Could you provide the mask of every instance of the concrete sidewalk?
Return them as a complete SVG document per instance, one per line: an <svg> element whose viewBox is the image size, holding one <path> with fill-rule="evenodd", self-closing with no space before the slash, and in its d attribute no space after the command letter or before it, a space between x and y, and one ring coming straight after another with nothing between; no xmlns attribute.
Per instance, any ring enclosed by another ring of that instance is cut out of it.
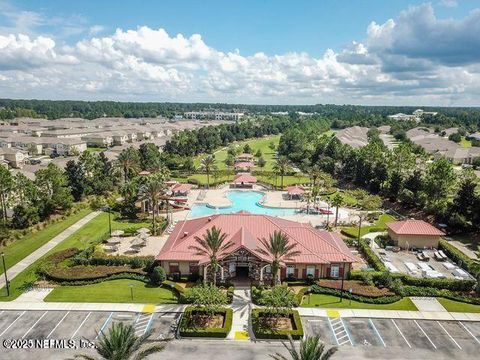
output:
<svg viewBox="0 0 480 360"><path fill-rule="evenodd" d="M91 303L69 302L21 302L13 301L11 302L4 302L0 303L0 310L14 310L61 311L105 311L128 312L183 312L183 310L186 305L182 304L165 304L161 305L147 304L112 303Z"/></svg>
<svg viewBox="0 0 480 360"><path fill-rule="evenodd" d="M243 340L247 340L252 337L252 333L250 323L250 314L253 307L251 296L251 291L249 287L239 287L234 290L233 300L230 306L233 310L233 318L232 327L230 332L227 337L229 339Z"/></svg>
<svg viewBox="0 0 480 360"><path fill-rule="evenodd" d="M330 309L308 308L297 308L301 316L336 317L347 317L370 318L381 318L404 319L408 319L439 320L449 320L472 321L480 321L480 313L458 313L442 311L412 311L390 310L379 310L357 309Z"/></svg>
<svg viewBox="0 0 480 360"><path fill-rule="evenodd" d="M101 213L98 211L94 211L70 226L45 244L30 254L13 266L7 270L8 279L10 281L21 272L57 245ZM0 288L5 287L5 280L3 276L0 279Z"/></svg>

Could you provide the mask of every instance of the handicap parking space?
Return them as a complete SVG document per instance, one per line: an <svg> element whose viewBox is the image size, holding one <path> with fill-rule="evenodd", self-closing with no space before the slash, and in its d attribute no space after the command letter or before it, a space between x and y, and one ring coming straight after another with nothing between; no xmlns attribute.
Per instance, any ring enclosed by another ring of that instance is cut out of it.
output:
<svg viewBox="0 0 480 360"><path fill-rule="evenodd" d="M351 340L354 345L377 346L385 346L382 338L371 319L359 318L344 318L343 322L350 336Z"/></svg>
<svg viewBox="0 0 480 360"><path fill-rule="evenodd" d="M438 351L455 358L462 354L475 355L480 347L480 322L439 321L427 320L388 319L366 318L347 318L305 317L302 319L307 337L315 334L328 344L344 346L346 345L383 347L419 349L430 351ZM337 331L345 329L350 341L337 342L335 334L336 330L329 325L333 321L340 327L343 323L343 328Z"/></svg>
<svg viewBox="0 0 480 360"><path fill-rule="evenodd" d="M319 336L321 340L327 344L336 345L336 341L330 326L327 318L313 317L308 318L304 318L303 322L305 333L310 336Z"/></svg>

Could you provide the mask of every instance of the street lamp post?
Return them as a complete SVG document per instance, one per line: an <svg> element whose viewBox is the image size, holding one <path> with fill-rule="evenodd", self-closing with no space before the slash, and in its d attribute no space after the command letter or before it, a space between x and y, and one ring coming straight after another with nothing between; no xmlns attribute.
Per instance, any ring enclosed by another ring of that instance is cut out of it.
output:
<svg viewBox="0 0 480 360"><path fill-rule="evenodd" d="M363 217L362 215L359 215L359 223L358 232L357 241L357 245L358 247L359 243L361 235L361 228Z"/></svg>
<svg viewBox="0 0 480 360"><path fill-rule="evenodd" d="M7 296L11 295L10 294L9 285L9 283L7 275L7 271L5 261L5 254L2 252L1 254L3 265L5 281L7 292Z"/></svg>
<svg viewBox="0 0 480 360"><path fill-rule="evenodd" d="M131 299L133 302L134 297L133 296L133 284L129 284L129 286L131 294Z"/></svg>
<svg viewBox="0 0 480 360"><path fill-rule="evenodd" d="M343 300L344 284L345 270L345 266L346 260L347 259L343 258L342 269L341 286L341 293L340 302L344 301Z"/></svg>
<svg viewBox="0 0 480 360"><path fill-rule="evenodd" d="M108 210L108 214L109 228L109 234L111 238L112 235L112 231L111 220L111 216L110 207L108 207L107 210Z"/></svg>

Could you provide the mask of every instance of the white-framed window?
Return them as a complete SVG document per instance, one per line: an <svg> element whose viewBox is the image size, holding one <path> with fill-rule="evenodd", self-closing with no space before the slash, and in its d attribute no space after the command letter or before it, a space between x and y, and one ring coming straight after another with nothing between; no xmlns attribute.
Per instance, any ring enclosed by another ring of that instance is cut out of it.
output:
<svg viewBox="0 0 480 360"><path fill-rule="evenodd" d="M330 276L333 277L339 277L339 273L340 267L337 265L333 265L332 267L331 265Z"/></svg>
<svg viewBox="0 0 480 360"><path fill-rule="evenodd" d="M272 270L271 265L269 265L265 267L265 273L270 274L271 274Z"/></svg>
<svg viewBox="0 0 480 360"><path fill-rule="evenodd" d="M289 276L294 276L295 272L295 267L292 265L288 265L286 271L286 275Z"/></svg>
<svg viewBox="0 0 480 360"><path fill-rule="evenodd" d="M315 276L315 266L307 266L306 271L306 275L309 276Z"/></svg>

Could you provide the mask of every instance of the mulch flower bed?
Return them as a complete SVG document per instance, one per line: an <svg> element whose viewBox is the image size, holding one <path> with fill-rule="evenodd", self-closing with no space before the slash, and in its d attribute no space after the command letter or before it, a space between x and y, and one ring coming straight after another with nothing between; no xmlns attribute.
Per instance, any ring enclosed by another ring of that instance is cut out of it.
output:
<svg viewBox="0 0 480 360"><path fill-rule="evenodd" d="M259 317L259 327L262 328L266 328L276 330L293 330L294 328L292 323L292 319L288 316L271 316L263 315Z"/></svg>
<svg viewBox="0 0 480 360"><path fill-rule="evenodd" d="M189 326L196 328L222 328L224 323L224 314L219 313L211 315L203 313L192 313L189 319Z"/></svg>
<svg viewBox="0 0 480 360"><path fill-rule="evenodd" d="M381 297L383 296L396 295L387 288L379 288L374 286L366 285L359 281L345 280L344 283L344 291L348 291L351 287L353 295L354 294L367 297ZM320 280L316 283L322 287L336 289L340 290L342 284L341 280Z"/></svg>

